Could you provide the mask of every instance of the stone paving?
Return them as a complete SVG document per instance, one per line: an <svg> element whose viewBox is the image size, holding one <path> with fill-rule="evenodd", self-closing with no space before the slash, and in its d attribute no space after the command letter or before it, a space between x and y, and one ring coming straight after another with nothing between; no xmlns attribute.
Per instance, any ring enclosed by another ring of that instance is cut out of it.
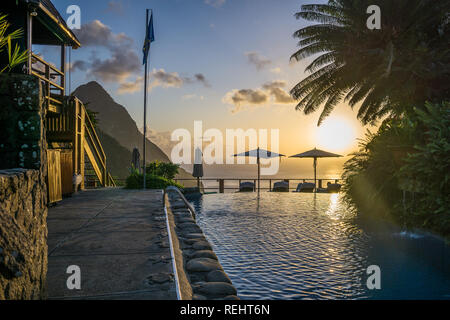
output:
<svg viewBox="0 0 450 320"><path fill-rule="evenodd" d="M66 199L57 206L49 210L48 219L48 250L49 254L47 282L49 299L74 299L167 300L176 299L176 294L163 202L162 191L142 191L111 188L85 191ZM67 272L67 268L74 265L81 268L81 290L69 290L66 283L70 276Z"/></svg>

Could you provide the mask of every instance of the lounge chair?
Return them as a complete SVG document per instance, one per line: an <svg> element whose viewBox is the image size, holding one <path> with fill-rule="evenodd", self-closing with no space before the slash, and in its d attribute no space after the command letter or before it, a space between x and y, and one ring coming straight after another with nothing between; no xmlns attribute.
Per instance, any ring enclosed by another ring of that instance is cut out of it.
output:
<svg viewBox="0 0 450 320"><path fill-rule="evenodd" d="M339 193L341 189L342 185L338 184L336 184L328 183L327 186L327 192L330 193Z"/></svg>
<svg viewBox="0 0 450 320"><path fill-rule="evenodd" d="M299 183L297 187L296 192L309 193L314 192L315 186L315 184L313 183Z"/></svg>
<svg viewBox="0 0 450 320"><path fill-rule="evenodd" d="M282 182L276 182L273 187L272 192L289 192L289 182L285 181L280 181Z"/></svg>
<svg viewBox="0 0 450 320"><path fill-rule="evenodd" d="M255 184L251 182L243 182L240 184L239 191L240 192L254 192L255 190Z"/></svg>

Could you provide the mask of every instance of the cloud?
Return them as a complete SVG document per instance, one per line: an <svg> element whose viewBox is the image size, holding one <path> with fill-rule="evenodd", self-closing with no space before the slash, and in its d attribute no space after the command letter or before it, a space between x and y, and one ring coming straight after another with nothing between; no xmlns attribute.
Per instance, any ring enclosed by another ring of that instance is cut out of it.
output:
<svg viewBox="0 0 450 320"><path fill-rule="evenodd" d="M74 72L78 70L82 71L86 71L89 67L89 63L85 62L87 61L77 60L69 65L68 67L70 71Z"/></svg>
<svg viewBox="0 0 450 320"><path fill-rule="evenodd" d="M133 74L141 71L141 65L140 60L138 56L135 51L128 49L122 50L112 50L112 55L109 59L102 60L96 57L95 57L91 63L91 67L88 74L94 75L93 76L106 82L117 82L121 83L125 81Z"/></svg>
<svg viewBox="0 0 450 320"><path fill-rule="evenodd" d="M210 86L208 82L203 74L197 74L192 77L182 77L176 72L167 72L163 69L154 69L149 76L149 82L148 89L150 90L157 87L170 88L179 88L187 84L191 84L200 83L208 87ZM117 93L121 94L132 93L140 91L142 89L144 82L144 78L140 76L133 81L129 82L122 81Z"/></svg>
<svg viewBox="0 0 450 320"><path fill-rule="evenodd" d="M256 52L246 52L245 55L247 56L248 60L249 63L255 65L257 69L257 70L261 70L272 63L272 61L264 57L258 53Z"/></svg>
<svg viewBox="0 0 450 320"><path fill-rule="evenodd" d="M236 113L243 110L245 106L260 106L265 105L271 102L275 104L289 104L295 102L286 90L282 89L286 86L286 82L282 80L277 80L265 84L259 89L243 89L239 90L235 89L227 93L222 100L224 103L233 105L232 113Z"/></svg>
<svg viewBox="0 0 450 320"><path fill-rule="evenodd" d="M262 105L268 102L269 98L268 94L264 91L260 89L252 90L254 89L243 89L239 90L235 89L227 93L222 100L224 103L233 105L235 107L231 111L232 113L236 113L242 110L243 107L248 105L253 106Z"/></svg>
<svg viewBox="0 0 450 320"><path fill-rule="evenodd" d="M274 99L274 102L278 104L289 104L294 102L294 100L290 95L288 92L283 89L286 85L286 82L282 80L276 80L278 81L273 81L269 83L264 84L263 87L266 91L267 90Z"/></svg>
<svg viewBox="0 0 450 320"><path fill-rule="evenodd" d="M97 19L83 25L80 30L75 31L77 36L84 47L90 47L94 48L88 61L77 61L71 66L72 70L79 70L84 71L87 75L106 82L114 82L119 83L118 94L134 93L141 90L143 83L141 60L138 53L133 48L133 39L123 33L117 33L112 32L111 28ZM166 88L173 87L178 88L186 84L200 83L206 87L211 87L206 78L202 73L198 73L191 77L182 77L176 72L166 72L163 68L152 72L149 79L149 89L160 86ZM109 57L103 58L105 55L102 50L101 54L96 50L99 48L106 49L109 53ZM119 2L111 1L109 5L115 7ZM135 80L128 80L133 77Z"/></svg>
<svg viewBox="0 0 450 320"><path fill-rule="evenodd" d="M115 34L109 27L98 20L93 21L88 23L81 26L80 30L74 30L74 32L84 47L93 46L101 46L112 49L124 48L128 47L133 44L133 40L124 33Z"/></svg>
<svg viewBox="0 0 450 320"><path fill-rule="evenodd" d="M139 57L135 50L131 49L134 41L124 33L115 34L109 27L98 20L95 20L86 24L82 25L81 29L74 31L84 47L104 48L109 51L110 57L105 59L100 58L97 51L93 51L89 61L76 61L72 67L75 70L87 71L88 75L106 82L118 82L122 84L132 75L141 71L141 62ZM124 87L129 86L126 83Z"/></svg>
<svg viewBox="0 0 450 320"><path fill-rule="evenodd" d="M203 100L204 100L204 96L199 96L195 94L187 94L182 96L182 100L190 100L198 98L198 99Z"/></svg>
<svg viewBox="0 0 450 320"><path fill-rule="evenodd" d="M270 73L271 72L275 74L280 74L282 72L281 68L277 67L270 69Z"/></svg>
<svg viewBox="0 0 450 320"><path fill-rule="evenodd" d="M118 89L118 93L121 94L131 94L140 91L142 88L142 84L144 80L144 77L137 77L135 81L121 83Z"/></svg>
<svg viewBox="0 0 450 320"><path fill-rule="evenodd" d="M122 0L118 0L120 1L110 1L108 2L106 11L120 15L124 15L125 11Z"/></svg>
<svg viewBox="0 0 450 320"><path fill-rule="evenodd" d="M171 87L175 87L177 88L181 87L184 83L184 80L179 76L177 72L168 73L163 69L155 70L155 68L151 74L151 78L153 78L154 79L150 85L153 89L153 87L161 86L165 88Z"/></svg>
<svg viewBox="0 0 450 320"><path fill-rule="evenodd" d="M226 0L204 0L204 3L217 8L220 7L225 4Z"/></svg>
<svg viewBox="0 0 450 320"><path fill-rule="evenodd" d="M194 77L195 81L202 83L205 87L210 87L210 85L208 81L207 81L205 76L203 74L199 73L197 74L195 74Z"/></svg>

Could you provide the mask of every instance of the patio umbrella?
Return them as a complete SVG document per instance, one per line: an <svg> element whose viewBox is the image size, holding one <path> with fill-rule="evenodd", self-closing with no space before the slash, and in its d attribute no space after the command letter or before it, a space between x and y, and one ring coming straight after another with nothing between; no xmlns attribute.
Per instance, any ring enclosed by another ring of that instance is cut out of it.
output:
<svg viewBox="0 0 450 320"><path fill-rule="evenodd" d="M140 159L140 154L138 148L135 147L133 150L132 155L132 165L134 169L139 170L139 174L141 170Z"/></svg>
<svg viewBox="0 0 450 320"><path fill-rule="evenodd" d="M314 168L314 177L315 191L317 190L316 186L317 186L316 182L317 178L317 164L318 158L328 158L343 157L340 155L336 154L317 149L315 147L315 149L299 154L289 157L292 158L313 158L314 160L314 164L313 162Z"/></svg>
<svg viewBox="0 0 450 320"><path fill-rule="evenodd" d="M193 170L193 177L197 178L197 186L200 190L200 177L201 179L204 175L203 168L203 155L200 149L198 147L195 151L195 156Z"/></svg>
<svg viewBox="0 0 450 320"><path fill-rule="evenodd" d="M234 155L234 157L255 157L257 158L258 170L258 193L260 190L260 159L269 159L279 157L285 157L285 155L280 154L265 150L258 147L258 149L250 151L249 151L239 154Z"/></svg>

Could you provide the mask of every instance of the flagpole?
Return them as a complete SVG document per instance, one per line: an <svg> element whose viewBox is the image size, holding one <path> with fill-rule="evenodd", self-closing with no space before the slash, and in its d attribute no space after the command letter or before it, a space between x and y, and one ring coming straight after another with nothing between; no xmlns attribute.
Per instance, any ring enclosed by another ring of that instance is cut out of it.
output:
<svg viewBox="0 0 450 320"><path fill-rule="evenodd" d="M143 136L144 134L143 141L143 188L145 191L146 187L146 144L147 122L147 87L148 65L148 59L146 59L145 64L144 86L144 127L143 132L144 130ZM149 9L146 9L146 33L148 28L149 20Z"/></svg>

